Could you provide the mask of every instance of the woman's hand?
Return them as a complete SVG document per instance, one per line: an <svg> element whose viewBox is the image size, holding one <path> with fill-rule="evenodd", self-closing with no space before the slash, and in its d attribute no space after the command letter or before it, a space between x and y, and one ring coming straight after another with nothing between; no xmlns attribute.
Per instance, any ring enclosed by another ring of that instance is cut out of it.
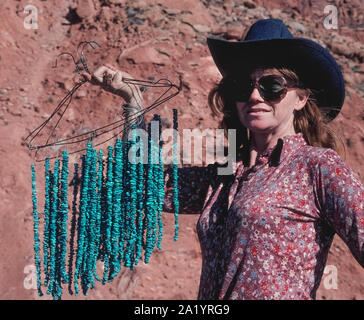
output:
<svg viewBox="0 0 364 320"><path fill-rule="evenodd" d="M123 81L123 79L128 78L133 78L128 73L118 70L111 65L105 64L107 65L99 67L92 75L85 72L82 73L85 79L91 82L92 84L101 86L105 90L121 97L125 100L126 103L137 106L142 106L142 96L140 91L138 87L134 85L131 85Z"/></svg>
<svg viewBox="0 0 364 320"><path fill-rule="evenodd" d="M144 116L141 112L143 108L143 102L141 93L138 87L124 82L123 79L128 78L133 78L128 73L118 70L111 66L106 64L105 66L101 66L91 75L85 72L82 73L82 76L93 84L98 85L107 91L122 97L125 101L127 105L123 105L123 115L126 121L124 125L123 136L123 140L127 141L132 124L136 125L140 128L145 128Z"/></svg>

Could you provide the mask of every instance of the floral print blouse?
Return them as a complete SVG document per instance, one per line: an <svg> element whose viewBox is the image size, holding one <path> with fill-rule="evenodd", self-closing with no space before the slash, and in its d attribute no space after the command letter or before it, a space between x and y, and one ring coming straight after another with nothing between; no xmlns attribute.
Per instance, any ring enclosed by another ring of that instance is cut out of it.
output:
<svg viewBox="0 0 364 320"><path fill-rule="evenodd" d="M358 262L364 267L364 188L357 174L350 169L334 150L324 148L308 146L301 132L278 140L277 146L269 149L258 157L254 166L249 169L239 157L234 166L234 174L230 176L217 175L218 163L202 167L187 167L179 169L179 191L180 213L200 213L197 228L202 254L202 269L198 299L314 299L322 277L329 250L336 232L348 246ZM173 213L172 194L172 183L169 178L166 187L165 210ZM278 148L278 162L272 158L277 155Z"/></svg>

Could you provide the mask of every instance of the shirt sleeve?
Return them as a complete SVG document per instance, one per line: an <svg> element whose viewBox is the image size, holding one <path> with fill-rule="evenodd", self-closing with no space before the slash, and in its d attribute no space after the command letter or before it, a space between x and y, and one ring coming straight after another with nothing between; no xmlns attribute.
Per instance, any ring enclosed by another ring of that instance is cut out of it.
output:
<svg viewBox="0 0 364 320"><path fill-rule="evenodd" d="M178 189L179 211L180 214L200 213L202 209L213 177L216 170L214 164L203 167L198 167L198 166L178 168ZM167 212L174 212L173 193L174 195L173 182L173 170L171 165L165 171L165 193L163 210Z"/></svg>
<svg viewBox="0 0 364 320"><path fill-rule="evenodd" d="M343 240L347 245L359 264L364 267L364 187L356 173L351 169L346 164L335 151L329 149L321 155L317 168L315 180L316 191L319 200L318 203L321 217L326 220L333 229Z"/></svg>

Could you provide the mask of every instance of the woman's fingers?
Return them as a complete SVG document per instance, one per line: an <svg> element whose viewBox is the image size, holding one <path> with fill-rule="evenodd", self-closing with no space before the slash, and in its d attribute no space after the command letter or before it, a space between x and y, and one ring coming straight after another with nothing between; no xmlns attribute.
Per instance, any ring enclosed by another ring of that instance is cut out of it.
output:
<svg viewBox="0 0 364 320"><path fill-rule="evenodd" d="M84 71L81 72L81 77L85 78L84 79L84 80L89 81L92 79L92 75L91 75L88 73Z"/></svg>
<svg viewBox="0 0 364 320"><path fill-rule="evenodd" d="M103 83L105 80L105 76L112 80L111 82L114 82L119 83L123 82L123 78L131 78L131 77L128 73L120 71L110 65L106 64L107 65L99 67L94 73L93 76L98 82Z"/></svg>
<svg viewBox="0 0 364 320"><path fill-rule="evenodd" d="M114 75L112 80L113 84L115 87L115 89L124 91L127 93L131 93L131 88L129 84L124 82L124 80L126 73L120 71L116 71Z"/></svg>
<svg viewBox="0 0 364 320"><path fill-rule="evenodd" d="M105 80L105 77L112 79L114 75L116 72L105 66L101 66L94 72L93 77L96 80L101 84L103 84Z"/></svg>
<svg viewBox="0 0 364 320"><path fill-rule="evenodd" d="M142 100L141 94L137 86L127 83L124 79L128 78L132 78L132 76L125 72L118 70L114 67L108 64L99 67L91 76L85 74L85 78L95 85L99 85L105 90L118 95L125 99L129 103L130 101L134 101L139 105Z"/></svg>
<svg viewBox="0 0 364 320"><path fill-rule="evenodd" d="M116 68L109 64L105 64L105 66L111 70L116 71L118 71Z"/></svg>
<svg viewBox="0 0 364 320"><path fill-rule="evenodd" d="M113 82L116 83L121 83L123 82L123 78L122 73L121 71L116 71L113 77Z"/></svg>

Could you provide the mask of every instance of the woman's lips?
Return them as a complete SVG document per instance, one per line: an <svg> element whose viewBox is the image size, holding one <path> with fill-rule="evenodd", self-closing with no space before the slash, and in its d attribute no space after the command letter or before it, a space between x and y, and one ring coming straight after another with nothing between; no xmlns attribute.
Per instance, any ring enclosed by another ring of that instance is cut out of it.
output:
<svg viewBox="0 0 364 320"><path fill-rule="evenodd" d="M270 110L260 109L262 108L259 108L255 109L251 109L247 111L247 114L254 114L252 115L258 114L262 114L270 112Z"/></svg>

